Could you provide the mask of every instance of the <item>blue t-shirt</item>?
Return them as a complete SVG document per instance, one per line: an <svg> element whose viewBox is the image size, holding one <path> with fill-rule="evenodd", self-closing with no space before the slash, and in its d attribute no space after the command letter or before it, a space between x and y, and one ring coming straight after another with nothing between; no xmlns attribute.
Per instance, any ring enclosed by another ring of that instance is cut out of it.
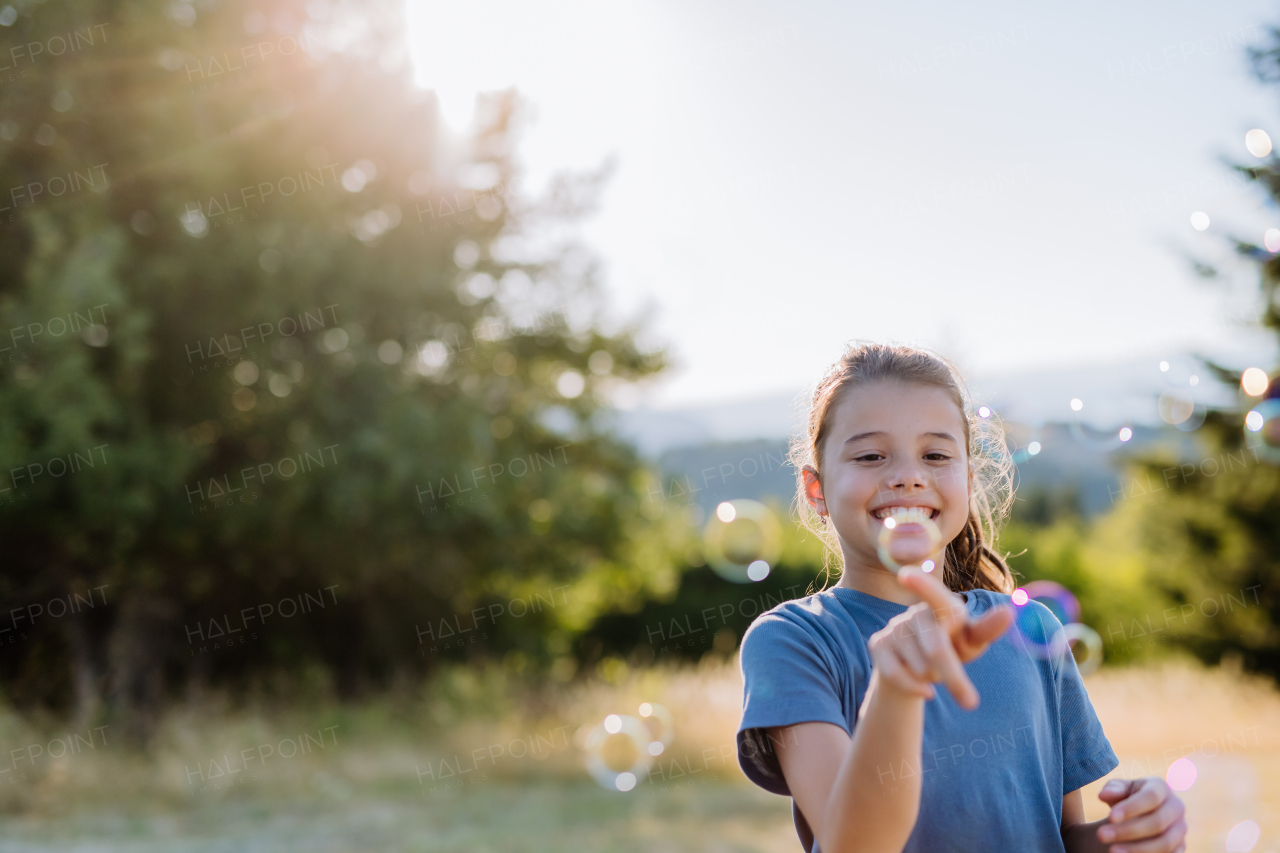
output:
<svg viewBox="0 0 1280 853"><path fill-rule="evenodd" d="M903 853L1016 849L1020 853L1064 853L1060 831L1063 796L1109 773L1119 764L1089 700L1071 653L1040 658L1011 640L1012 628L965 668L982 699L978 709L966 712L939 683L936 698L925 703L922 755L917 763L879 769L882 784L889 786L913 774L922 774L922 794L918 819ZM745 633L739 655L745 683L744 711L737 738L740 767L752 781L775 794L791 795L764 729L817 720L838 725L852 736L872 668L867 640L908 607L840 586L776 606L759 617ZM1010 596L977 589L964 594L970 615L979 616L997 603L1010 603ZM793 816L802 842L809 853L820 853L806 822L793 800ZM1040 619L1055 620L1048 608L1033 600L1022 607L1037 608Z"/></svg>

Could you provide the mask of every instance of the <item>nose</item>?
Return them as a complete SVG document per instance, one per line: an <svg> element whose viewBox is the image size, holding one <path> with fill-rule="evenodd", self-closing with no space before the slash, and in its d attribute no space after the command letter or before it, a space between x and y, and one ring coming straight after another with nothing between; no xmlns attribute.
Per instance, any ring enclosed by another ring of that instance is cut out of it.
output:
<svg viewBox="0 0 1280 853"><path fill-rule="evenodd" d="M888 471L883 486L892 493L905 492L909 493L928 488L928 480L914 458L903 460Z"/></svg>

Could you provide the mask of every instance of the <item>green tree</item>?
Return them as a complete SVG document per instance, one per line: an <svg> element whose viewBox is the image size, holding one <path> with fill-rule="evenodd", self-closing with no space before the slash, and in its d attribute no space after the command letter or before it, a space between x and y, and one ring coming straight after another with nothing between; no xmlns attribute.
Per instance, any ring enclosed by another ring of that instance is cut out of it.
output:
<svg viewBox="0 0 1280 853"><path fill-rule="evenodd" d="M1194 459L1167 453L1142 460L1135 473L1169 493L1167 501L1148 501L1128 510L1135 515L1134 529L1145 547L1146 583L1165 597L1171 610L1161 609L1156 623L1177 631L1180 642L1206 662L1216 662L1225 655L1239 655L1245 666L1280 678L1280 464L1259 450L1259 437L1246 434L1244 416L1258 401L1241 391L1241 373L1207 361L1212 376L1238 391L1237 405L1209 412L1196 433L1202 455ZM1280 336L1280 257L1246 240L1233 240L1237 253L1258 265L1262 326ZM1274 153L1260 165L1238 165L1234 167L1262 191L1272 207L1280 198L1280 163ZM1271 29L1269 46L1250 51L1256 77L1264 83L1280 83L1280 29ZM1211 279L1218 274L1212 264L1196 263L1197 270ZM1275 396L1278 382L1273 371L1269 395Z"/></svg>
<svg viewBox="0 0 1280 853"><path fill-rule="evenodd" d="M597 412L611 390L661 370L665 356L640 348L635 327L605 333L595 265L582 247L552 237L590 209L596 181L565 176L540 200L520 192L513 159L520 109L512 92L483 99L473 134L458 139L442 128L432 97L411 85L395 4L275 3L155 3L72 0L62 3L19 2L5 45L26 45L18 80L0 89L0 175L10 208L0 229L0 317L9 350L0 377L1 538L8 568L0 582L12 638L0 666L11 699L75 708L79 718L110 714L144 737L167 695L190 683L228 683L320 665L346 694L450 658L518 651L536 660L552 657L584 615L644 588L670 586L672 568L660 549L645 546L634 453L604 430ZM486 643L425 654L420 627L498 602L557 591L563 605L492 623ZM323 610L304 597L305 618L235 621L244 610L308 593L329 602ZM212 648L210 619L255 634L245 648ZM72 605L59 617L48 604L59 597ZM92 609L74 595L98 594Z"/></svg>

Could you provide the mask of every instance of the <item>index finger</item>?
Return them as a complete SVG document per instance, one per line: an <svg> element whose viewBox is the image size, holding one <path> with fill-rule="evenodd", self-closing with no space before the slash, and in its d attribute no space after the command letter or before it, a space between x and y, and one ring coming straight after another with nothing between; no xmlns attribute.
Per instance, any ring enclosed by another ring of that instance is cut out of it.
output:
<svg viewBox="0 0 1280 853"><path fill-rule="evenodd" d="M897 576L900 583L909 590L917 595L929 605L940 625L949 636L958 628L967 622L967 610L961 597L946 587L941 580L912 567L901 569Z"/></svg>

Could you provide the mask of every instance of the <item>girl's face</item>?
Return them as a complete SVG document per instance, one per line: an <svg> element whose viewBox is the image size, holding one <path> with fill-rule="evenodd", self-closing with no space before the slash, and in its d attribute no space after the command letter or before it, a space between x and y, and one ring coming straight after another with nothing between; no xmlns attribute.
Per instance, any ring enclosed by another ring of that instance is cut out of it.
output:
<svg viewBox="0 0 1280 853"><path fill-rule="evenodd" d="M962 414L947 390L932 386L886 381L850 388L828 412L828 433L821 451L822 468L819 480L806 473L807 496L819 513L828 515L841 543L846 568L882 569L877 553L877 543L886 518L895 507L919 507L930 515L943 537L932 558L940 567L944 547L961 532L968 518L971 480Z"/></svg>

